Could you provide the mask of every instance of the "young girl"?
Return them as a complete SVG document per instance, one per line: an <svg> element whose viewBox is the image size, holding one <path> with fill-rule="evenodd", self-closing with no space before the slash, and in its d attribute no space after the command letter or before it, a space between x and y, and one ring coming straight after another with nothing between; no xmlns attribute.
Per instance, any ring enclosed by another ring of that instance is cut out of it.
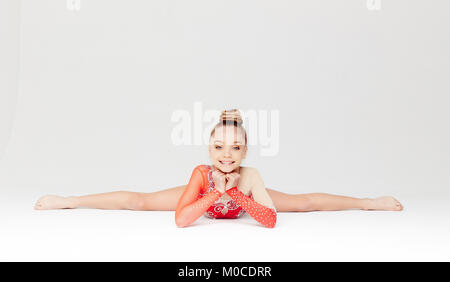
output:
<svg viewBox="0 0 450 282"><path fill-rule="evenodd" d="M265 226L270 228L275 226L277 216L276 212L295 212L345 210L349 209L401 211L403 207L394 197L386 196L373 199L366 198L362 199L321 193L299 194L288 194L266 188L257 169L241 166L242 160L246 157L247 149L247 137L246 132L242 125L243 121L238 110L223 111L219 122L211 132L209 147L209 153L212 165L199 165L193 169L189 184L151 193L120 191L74 197L62 197L54 195L47 195L40 198L35 205L36 210L58 209L82 207L104 209L155 210L164 210L175 211L175 222L178 227L184 227L189 225L199 218L202 214L211 218L237 218L246 212L256 220Z"/></svg>

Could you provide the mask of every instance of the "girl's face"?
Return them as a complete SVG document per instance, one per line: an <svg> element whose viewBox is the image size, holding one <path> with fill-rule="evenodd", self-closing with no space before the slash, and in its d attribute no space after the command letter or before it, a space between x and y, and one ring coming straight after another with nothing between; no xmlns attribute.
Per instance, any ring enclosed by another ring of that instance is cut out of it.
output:
<svg viewBox="0 0 450 282"><path fill-rule="evenodd" d="M214 166L218 169L225 173L229 173L238 169L242 161L246 157L247 147L245 144L245 137L243 131L235 126L218 126L210 139L209 150L210 157Z"/></svg>

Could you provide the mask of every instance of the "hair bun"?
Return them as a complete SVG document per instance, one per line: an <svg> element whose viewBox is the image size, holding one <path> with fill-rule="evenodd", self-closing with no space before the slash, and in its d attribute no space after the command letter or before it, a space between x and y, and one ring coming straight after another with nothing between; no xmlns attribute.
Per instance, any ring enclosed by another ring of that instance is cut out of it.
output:
<svg viewBox="0 0 450 282"><path fill-rule="evenodd" d="M239 125L242 125L243 121L240 113L239 110L235 109L231 109L233 110L226 110L222 111L222 113L220 117L220 120L223 122L232 121L230 122L235 122Z"/></svg>

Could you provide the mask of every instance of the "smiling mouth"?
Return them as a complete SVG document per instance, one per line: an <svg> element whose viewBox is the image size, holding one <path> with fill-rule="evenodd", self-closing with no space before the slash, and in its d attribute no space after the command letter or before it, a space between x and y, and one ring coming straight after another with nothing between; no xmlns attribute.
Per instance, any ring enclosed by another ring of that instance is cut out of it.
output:
<svg viewBox="0 0 450 282"><path fill-rule="evenodd" d="M235 161L219 161L221 164L226 165L230 165L235 163Z"/></svg>

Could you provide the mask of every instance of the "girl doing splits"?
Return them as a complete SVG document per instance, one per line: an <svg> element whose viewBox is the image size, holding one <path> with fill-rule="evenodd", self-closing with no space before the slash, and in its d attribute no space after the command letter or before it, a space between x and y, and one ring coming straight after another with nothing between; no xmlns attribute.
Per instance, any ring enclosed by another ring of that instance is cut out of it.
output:
<svg viewBox="0 0 450 282"><path fill-rule="evenodd" d="M246 132L242 125L243 121L238 110L224 110L219 122L211 132L209 147L210 165L199 165L194 168L188 184L150 193L120 191L80 196L63 197L54 195L47 195L40 198L35 205L35 210L62 209L83 207L102 209L123 209L149 211L154 210L175 211L175 222L178 227L185 227L193 223L202 215L211 218L237 218L246 212L265 227L272 228L276 225L277 212L337 211L350 209L399 211L403 209L402 205L397 200L390 196L375 198L357 198L321 193L297 194L289 194L266 188L260 174L256 168L240 166L246 156L247 150L247 137Z"/></svg>

